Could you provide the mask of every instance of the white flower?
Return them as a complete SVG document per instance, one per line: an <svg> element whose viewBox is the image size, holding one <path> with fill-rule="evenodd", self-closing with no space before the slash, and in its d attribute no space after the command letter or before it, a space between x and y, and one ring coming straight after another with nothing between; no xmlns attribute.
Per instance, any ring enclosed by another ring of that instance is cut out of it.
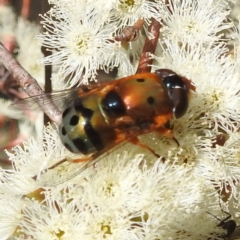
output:
<svg viewBox="0 0 240 240"><path fill-rule="evenodd" d="M212 41L216 41L222 38L221 31L227 29L233 25L230 21L228 24L226 19L229 14L226 1L212 0L204 0L198 1L186 0L184 1L169 1L168 4L162 4L162 8L163 16L163 27L161 31L165 37L172 39L177 42L181 43L186 41L190 43L195 43L202 42L207 43Z"/></svg>
<svg viewBox="0 0 240 240"><path fill-rule="evenodd" d="M20 198L18 197L5 194L0 194L0 219L1 217L0 226L0 238L3 239L7 239L14 234L18 227L22 217L21 211L24 205L24 201Z"/></svg>
<svg viewBox="0 0 240 240"><path fill-rule="evenodd" d="M231 12L231 17L237 19L238 19L240 15L239 14L240 2L238 1L233 1L233 4L235 4L234 7Z"/></svg>
<svg viewBox="0 0 240 240"><path fill-rule="evenodd" d="M19 146L14 147L11 153L7 151L6 152L10 159L13 163L13 170L9 170L1 169L1 192L9 194L14 189L15 194L26 194L33 191L37 189L41 186L42 182L41 182L43 171L44 170L67 156L70 156L70 154L62 145L58 136L58 131L52 127L50 125L43 134L43 138L41 141L37 141L32 138L30 138L28 142L23 143L23 147ZM46 183L48 180L44 174L45 179L44 180Z"/></svg>
<svg viewBox="0 0 240 240"><path fill-rule="evenodd" d="M14 35L16 24L16 17L12 9L12 8L9 7L5 5L1 5L0 8L0 14L1 18L0 25L0 35L1 39L5 36L11 35L9 36L14 36L15 34Z"/></svg>
<svg viewBox="0 0 240 240"><path fill-rule="evenodd" d="M24 235L34 236L34 239L44 240L45 239L78 239L79 235L81 232L81 222L78 216L76 209L73 209L74 206L65 202L57 202L46 200L44 205L33 199L28 199L25 206L22 210L23 214L22 220L19 225L22 234Z"/></svg>
<svg viewBox="0 0 240 240"><path fill-rule="evenodd" d="M231 188L231 193L233 197L238 197L239 193L235 186L237 181L240 177L239 162L239 157L240 153L239 144L240 138L239 133L233 133L229 135L229 139L222 139L226 142L223 146L219 145L215 145L217 146L211 150L211 154L208 153L209 157L204 157L198 162L198 166L196 169L196 173L200 176L204 176L205 179L208 179L209 183L211 182L222 191L226 188Z"/></svg>
<svg viewBox="0 0 240 240"><path fill-rule="evenodd" d="M234 47L229 54L232 58L233 61L235 65L235 74L238 79L240 75L239 71L240 63L240 22L238 18L238 21L235 26L231 29L229 31L229 37L232 39L231 44L235 46Z"/></svg>
<svg viewBox="0 0 240 240"><path fill-rule="evenodd" d="M69 87L79 83L79 79L81 83L88 83L88 80L94 80L98 69L110 70L121 63L128 64L128 68L131 69L130 63L124 55L116 49L120 45L112 40L112 35L115 30L114 25L110 23L105 24L106 19L101 17L101 13L96 12L96 10L88 7L84 1L80 1L77 8L72 9L62 4L51 9L48 13L43 16L44 19L43 24L46 32L38 36L44 46L45 46L53 51L52 55L47 57L42 61L46 64L56 64L60 66L58 74L61 81L67 80ZM75 14L76 9L81 10Z"/></svg>
<svg viewBox="0 0 240 240"><path fill-rule="evenodd" d="M143 18L149 25L151 18L154 18L160 20L161 16L160 17L159 6L159 1L141 0L132 1L118 0L112 0L111 2L110 19L112 19L116 24L116 25L120 27L131 26L138 20Z"/></svg>
<svg viewBox="0 0 240 240"><path fill-rule="evenodd" d="M206 205L206 194L215 188L205 180L195 176L195 172L191 171L179 162L172 162L160 159L152 164L146 159L153 158L149 152L146 156L138 154L138 146L126 145L114 151L95 166L71 179L65 182L56 186L55 177L62 177L56 174L63 165L51 170L36 179L32 179L35 170L30 163L30 159L39 169L46 168L45 162L50 152L46 149L57 148L52 144L58 144L57 135L49 126L45 134L45 154L41 157L42 163L41 168L35 159L42 144L38 148L34 141L25 144L25 154L22 150L20 155L13 157L21 148L15 148L15 152L10 158L18 166L12 171L4 171L1 180L4 185L1 189L7 200L11 196L19 197L23 194L29 197L21 207L22 215L18 223L18 238L22 235L34 236L35 239L57 239L60 235L62 239L76 238L91 239L153 239L160 238L199 239L198 236L203 235L207 237L210 232L216 232L214 222L209 229L211 219L205 212L217 204L218 200L216 195L208 196L210 203ZM27 176L22 167L23 159L29 159L28 172L33 171L32 175ZM200 229L198 220L199 216L205 220ZM44 187L41 180L43 176L49 187ZM76 170L80 164L71 164ZM54 150L54 155L57 159L58 153ZM23 182L28 180L28 186ZM181 232L182 228L186 231Z"/></svg>
<svg viewBox="0 0 240 240"><path fill-rule="evenodd" d="M212 203L213 207L218 201L216 196L209 196L208 198L211 204L205 205L205 194L214 187L205 183L204 178L200 181L183 166L176 167L169 162L162 163L161 159L149 167L143 154L134 157L134 147L126 146L126 151L119 149L100 162L95 168L91 167L84 177L80 174L70 181L56 187L41 188L34 192L26 194L29 198L25 200L25 204L21 206L21 216L18 223L18 238L22 235L34 236L35 239L67 239L71 238L93 239L150 239L176 237L180 239L198 239L199 234L207 237L210 231L215 231L215 222L209 227L210 217L203 211L208 209ZM200 230L198 220L201 208L201 216L206 224L202 224ZM7 194L4 198L10 198ZM182 228L186 231L181 232Z"/></svg>
<svg viewBox="0 0 240 240"><path fill-rule="evenodd" d="M239 80L236 73L236 68L235 64L232 60L231 56L226 54L227 50L226 46L222 44L215 47L213 43L206 47L206 46L200 44L196 45L190 43L186 49L186 41L182 47L173 42L165 40L164 42L168 48L165 51L166 57L163 64L168 68L173 69L178 73L191 79L196 87L196 93L193 93L190 103L189 110L189 114L195 114L191 117L193 120L191 128L198 128L205 125L205 128L213 128L216 130L219 128L227 132L239 128L238 120L240 117L240 109L239 104L240 98L238 93L240 89Z"/></svg>
<svg viewBox="0 0 240 240"><path fill-rule="evenodd" d="M19 18L17 24L16 31L15 29L16 39L19 47L17 55L17 59L21 65L22 66L31 74L31 76L35 78L42 87L45 83L44 78L44 67L43 65L38 63L39 59L43 58L43 54L39 45L36 40L35 37L40 31L39 27L35 24L28 22L25 20L21 18ZM24 38L22 37L25 36Z"/></svg>
<svg viewBox="0 0 240 240"><path fill-rule="evenodd" d="M164 53L156 58L161 68L168 68L190 79L196 87L196 91L191 93L188 110L181 119L173 119L169 124L176 139L169 138L153 133L141 136L140 140L160 155L159 160L146 150L129 143L118 145L100 157L97 162L82 173L84 163L73 163L69 160L52 168L53 165L64 159L72 158L81 158L81 155L70 155L60 142L57 130L49 127L44 130L44 139L36 141L32 139L23 144L23 148L17 146L9 156L14 165L12 170L1 170L0 188L6 202L12 202L12 198L23 200L25 204L19 204L16 212L22 214L1 229L4 236L10 236L14 239L20 239L26 236L36 239L114 239L125 240L182 239L187 240L222 239L227 230L217 227L219 221L212 216L207 211L221 219L225 218L222 210L230 212L239 225L239 183L240 174L239 161L240 93L238 55L231 55L226 44L219 41L222 37L218 32L230 29L231 23L225 22L228 11L226 1L172 1L166 8L164 19L166 34L159 41ZM60 69L65 77L69 74L77 73L73 78L72 85L83 73L92 78L97 68L102 67L108 69L113 63L118 64L122 72L127 72L132 70L128 62L123 65L117 55L121 47L109 40L116 30L108 21L106 16L110 16L111 11L107 6L100 17L98 10L91 1L79 8L83 1L59 1L51 0L54 6L45 18L45 26L52 35L44 34L40 37L50 49L59 48L46 62L59 63ZM132 18L120 15L125 24L132 23L139 12L136 11L136 15L132 14ZM82 49L77 45L72 44L76 38L83 44L90 47ZM237 47L238 37L235 37L234 53L238 52ZM130 6L141 2L120 2ZM105 55L113 50L113 55L105 59ZM18 236L11 236L18 226ZM96 40L88 41L84 36ZM0 214L4 215L4 209L1 209ZM48 25L48 21L53 23L52 27ZM147 19L148 9L144 12ZM111 60L114 54L117 60ZM11 231L6 230L10 224ZM80 59L81 63L73 64ZM125 55L130 56L127 49Z"/></svg>

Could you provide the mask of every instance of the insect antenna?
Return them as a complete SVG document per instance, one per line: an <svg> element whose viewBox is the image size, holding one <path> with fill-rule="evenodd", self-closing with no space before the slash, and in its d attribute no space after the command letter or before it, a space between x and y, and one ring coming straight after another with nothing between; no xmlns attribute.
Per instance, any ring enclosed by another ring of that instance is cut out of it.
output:
<svg viewBox="0 0 240 240"><path fill-rule="evenodd" d="M221 222L222 222L222 220L216 216L212 214L211 213L206 211L206 213L207 213L215 218ZM227 220L226 218L225 220ZM228 218L229 218L229 217L228 216Z"/></svg>

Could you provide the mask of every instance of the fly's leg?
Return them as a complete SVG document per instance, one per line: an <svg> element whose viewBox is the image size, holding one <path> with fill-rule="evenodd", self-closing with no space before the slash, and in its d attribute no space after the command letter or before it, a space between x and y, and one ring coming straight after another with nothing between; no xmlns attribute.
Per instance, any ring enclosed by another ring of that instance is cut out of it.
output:
<svg viewBox="0 0 240 240"><path fill-rule="evenodd" d="M172 130L165 127L158 127L160 128L156 128L155 131L156 132L167 137L168 138L169 138L175 141L178 147L180 146L179 142L178 141L174 136Z"/></svg>
<svg viewBox="0 0 240 240"><path fill-rule="evenodd" d="M147 145L140 142L138 138L139 137L135 137L129 140L129 141L134 144L139 146L148 150L155 156L158 158L161 156L159 155L152 149Z"/></svg>

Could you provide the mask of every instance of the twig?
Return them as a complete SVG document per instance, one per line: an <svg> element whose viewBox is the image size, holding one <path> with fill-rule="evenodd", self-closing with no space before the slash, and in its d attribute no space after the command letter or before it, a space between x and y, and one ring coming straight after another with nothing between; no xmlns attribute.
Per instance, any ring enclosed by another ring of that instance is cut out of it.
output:
<svg viewBox="0 0 240 240"><path fill-rule="evenodd" d="M28 19L30 10L30 0L23 0L21 14L21 16L25 18L26 19Z"/></svg>
<svg viewBox="0 0 240 240"><path fill-rule="evenodd" d="M52 83L51 79L52 73L52 65L45 65L45 90L44 88L46 94L47 93L51 93L52 91ZM44 57L46 57L50 55L50 51L47 51L46 47L42 47L42 51L44 55ZM50 121L49 117L45 114L44 115L44 124L46 127L49 121Z"/></svg>
<svg viewBox="0 0 240 240"><path fill-rule="evenodd" d="M0 43L0 60L6 68L13 76L13 77L17 82L29 96L33 96L40 95L44 94L44 92L38 84L36 80L30 75L27 72L15 59L11 53L4 47L2 43ZM58 124L60 122L61 114L61 113L54 104L49 102L48 105L40 104L39 105L42 109L44 112L50 119ZM40 96L38 100L41 100Z"/></svg>
<svg viewBox="0 0 240 240"><path fill-rule="evenodd" d="M160 29L161 25L156 19L152 18L152 20L151 25L150 25L148 30L153 37L151 37L151 39L147 37L140 60L138 66L137 72L136 73L150 72L151 71L151 67L150 65L152 64L153 60L151 57L151 54L154 54L156 49L156 47L158 40L160 32Z"/></svg>
<svg viewBox="0 0 240 240"><path fill-rule="evenodd" d="M8 51L12 53L16 47L16 40L15 36L14 36L10 34L11 35L6 35L2 36L2 40L1 40L3 44Z"/></svg>
<svg viewBox="0 0 240 240"><path fill-rule="evenodd" d="M0 0L0 6L3 6L8 4L8 0Z"/></svg>
<svg viewBox="0 0 240 240"><path fill-rule="evenodd" d="M1 168L3 165L10 166L12 165L12 161L11 161L8 159L2 159L1 157L0 162Z"/></svg>
<svg viewBox="0 0 240 240"><path fill-rule="evenodd" d="M10 141L5 145L0 147L0 150L11 149L15 146L19 144L23 143L23 141L27 139L26 136L25 136L21 134L19 134L16 138Z"/></svg>

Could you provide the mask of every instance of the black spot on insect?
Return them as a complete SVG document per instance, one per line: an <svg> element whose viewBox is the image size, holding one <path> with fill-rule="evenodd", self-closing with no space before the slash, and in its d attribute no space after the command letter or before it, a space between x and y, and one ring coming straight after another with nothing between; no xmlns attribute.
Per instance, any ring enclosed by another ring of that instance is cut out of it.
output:
<svg viewBox="0 0 240 240"><path fill-rule="evenodd" d="M138 82L145 82L145 79L139 79L135 80Z"/></svg>
<svg viewBox="0 0 240 240"><path fill-rule="evenodd" d="M148 104L152 105L155 101L155 99L151 96L147 98L147 100Z"/></svg>
<svg viewBox="0 0 240 240"><path fill-rule="evenodd" d="M66 108L68 109L65 109L62 115L62 118L66 118L64 117L69 113L70 109L71 108Z"/></svg>
<svg viewBox="0 0 240 240"><path fill-rule="evenodd" d="M86 108L81 104L77 104L79 105L75 105L74 107L76 111L76 112L80 113L83 117L89 119L91 118L93 114L93 110L89 109L90 108Z"/></svg>
<svg viewBox="0 0 240 240"><path fill-rule="evenodd" d="M126 109L124 104L120 96L117 92L113 91L109 91L111 92L108 92L101 102L103 110L108 114L108 116L114 117L118 117L122 116L126 113Z"/></svg>
<svg viewBox="0 0 240 240"><path fill-rule="evenodd" d="M90 109L86 108L83 108L81 112L82 116L84 117L86 121L84 127L85 132L87 136L97 151L103 150L104 146L102 142L100 134L95 130L91 123L91 119L93 115L94 112Z"/></svg>
<svg viewBox="0 0 240 240"><path fill-rule="evenodd" d="M94 111L88 108L85 108L82 104L78 104L74 106L76 111L77 112L82 115L83 118L85 119L84 130L88 138L91 142L97 151L103 150L104 146L102 142L100 134L95 130L91 123L91 119L94 113ZM83 151L79 149L79 151L86 154L87 149ZM81 147L81 144L80 145Z"/></svg>
<svg viewBox="0 0 240 240"><path fill-rule="evenodd" d="M89 120L89 122L92 117L94 112L94 111L88 108L83 108L81 112L81 113L84 118Z"/></svg>
<svg viewBox="0 0 240 240"><path fill-rule="evenodd" d="M220 219L214 215L208 212L207 213L211 215L216 218L216 219L220 221L220 223L216 225L219 227L221 227L226 230L227 230L227 233L222 236L225 240L226 237L227 239L231 237L235 230L237 225L236 226L236 222L233 220L229 220L227 219L231 218L231 214L227 212L224 211L222 211L228 215L225 219L222 220Z"/></svg>
<svg viewBox="0 0 240 240"><path fill-rule="evenodd" d="M90 122L87 122L84 127L85 132L91 142L97 151L103 150L104 146L102 142L100 134L93 128Z"/></svg>
<svg viewBox="0 0 240 240"><path fill-rule="evenodd" d="M64 135L66 135L66 131L64 127L62 127L62 135L66 136Z"/></svg>
<svg viewBox="0 0 240 240"><path fill-rule="evenodd" d="M81 113L84 108L82 104L76 104L74 107L76 112Z"/></svg>
<svg viewBox="0 0 240 240"><path fill-rule="evenodd" d="M76 126L77 125L79 121L79 117L76 115L75 115L71 117L70 122L71 127L72 126Z"/></svg>
<svg viewBox="0 0 240 240"><path fill-rule="evenodd" d="M64 143L64 146L71 152L73 152L72 148L66 143Z"/></svg>
<svg viewBox="0 0 240 240"><path fill-rule="evenodd" d="M85 144L83 139L79 137L80 138L73 139L72 141L74 145L78 150L80 152L84 154L87 154L88 152L88 150Z"/></svg>

